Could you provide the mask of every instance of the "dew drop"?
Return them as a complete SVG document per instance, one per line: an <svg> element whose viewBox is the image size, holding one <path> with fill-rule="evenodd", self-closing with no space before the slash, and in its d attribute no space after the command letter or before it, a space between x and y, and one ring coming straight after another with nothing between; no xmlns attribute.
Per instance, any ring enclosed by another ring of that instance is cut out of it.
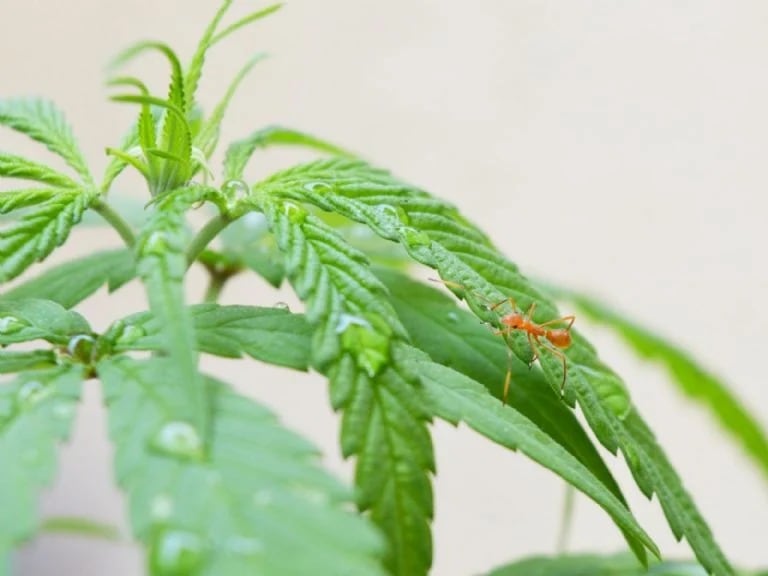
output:
<svg viewBox="0 0 768 576"><path fill-rule="evenodd" d="M401 229L408 224L409 220L408 216L402 208L386 204L380 204L372 207L375 223L380 230L388 237L393 240L401 237Z"/></svg>
<svg viewBox="0 0 768 576"><path fill-rule="evenodd" d="M289 306L286 302L281 301L274 303L274 308L279 310L290 311L290 307Z"/></svg>
<svg viewBox="0 0 768 576"><path fill-rule="evenodd" d="M150 505L150 513L153 518L158 521L162 521L168 519L172 514L174 505L171 496L165 493L160 493L153 498Z"/></svg>
<svg viewBox="0 0 768 576"><path fill-rule="evenodd" d="M205 548L203 538L199 535L190 531L174 529L168 529L159 533L152 543L150 558L152 573L161 576L190 576L196 574L202 566L205 559Z"/></svg>
<svg viewBox="0 0 768 576"><path fill-rule="evenodd" d="M146 335L145 331L142 327L132 324L127 324L123 329L117 341L121 344L125 345L129 345L135 342Z"/></svg>
<svg viewBox="0 0 768 576"><path fill-rule="evenodd" d="M304 187L308 192L315 193L321 193L328 192L332 190L332 186L325 182L319 181L305 184Z"/></svg>
<svg viewBox="0 0 768 576"><path fill-rule="evenodd" d="M361 326L372 329L370 323L363 318L348 314L341 314L335 328L335 332L338 334L345 332L352 325Z"/></svg>
<svg viewBox="0 0 768 576"><path fill-rule="evenodd" d="M390 343L388 335L373 329L369 322L360 318L353 316L345 319L343 314L336 329L340 336L343 349L352 354L355 358L357 364L369 377L373 378L385 368L389 361L389 352ZM339 329L342 323L344 328Z"/></svg>
<svg viewBox="0 0 768 576"><path fill-rule="evenodd" d="M243 199L248 196L250 192L250 188L245 181L238 179L232 179L224 183L222 190L229 200L234 201L238 201Z"/></svg>
<svg viewBox="0 0 768 576"><path fill-rule="evenodd" d="M0 334L12 334L17 332L21 330L26 326L28 326L28 323L16 317L12 316L5 316L0 318Z"/></svg>
<svg viewBox="0 0 768 576"><path fill-rule="evenodd" d="M201 459L203 455L203 444L200 436L197 431L191 424L181 421L172 421L163 425L153 437L150 444L157 450L173 457L188 459Z"/></svg>
<svg viewBox="0 0 768 576"><path fill-rule="evenodd" d="M24 383L19 389L16 394L17 403L21 407L30 407L37 404L52 394L53 390L51 387L47 386L36 380L31 380Z"/></svg>
<svg viewBox="0 0 768 576"><path fill-rule="evenodd" d="M282 209L284 213L292 223L297 224L302 224L308 215L307 210L298 204L291 202L282 202Z"/></svg>
<svg viewBox="0 0 768 576"><path fill-rule="evenodd" d="M413 227L403 226L399 228L399 233L403 241L409 246L413 247L426 246L430 245L431 241L429 235L424 232L417 230Z"/></svg>
<svg viewBox="0 0 768 576"><path fill-rule="evenodd" d="M88 334L79 334L72 337L67 344L67 352L72 356L89 357L92 349L95 338Z"/></svg>
<svg viewBox="0 0 768 576"><path fill-rule="evenodd" d="M459 321L459 317L457 313L455 311L451 311L446 316L448 321L452 323L456 323Z"/></svg>
<svg viewBox="0 0 768 576"><path fill-rule="evenodd" d="M248 212L239 220L245 228L247 228L250 230L260 230L266 228L266 219L264 215L260 213L256 212Z"/></svg>
<svg viewBox="0 0 768 576"><path fill-rule="evenodd" d="M141 249L142 255L163 255L167 251L168 243L166 236L163 232L157 231L153 231L146 239L143 243Z"/></svg>
<svg viewBox="0 0 768 576"><path fill-rule="evenodd" d="M383 204L375 207L374 209L377 215L382 219L388 221L389 224L394 223L398 225L402 225L403 223L399 216L398 210L394 206Z"/></svg>

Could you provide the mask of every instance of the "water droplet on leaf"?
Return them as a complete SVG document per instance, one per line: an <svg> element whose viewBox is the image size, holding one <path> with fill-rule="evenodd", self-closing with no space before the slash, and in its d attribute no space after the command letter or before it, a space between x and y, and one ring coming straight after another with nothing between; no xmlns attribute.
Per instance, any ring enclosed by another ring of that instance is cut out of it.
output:
<svg viewBox="0 0 768 576"><path fill-rule="evenodd" d="M142 245L141 250L142 255L164 255L168 247L168 242L165 234L159 231L153 231L146 239Z"/></svg>
<svg viewBox="0 0 768 576"><path fill-rule="evenodd" d="M201 459L203 455L203 442L198 432L191 424L181 421L172 421L163 425L154 436L151 441L152 447L165 454L179 458L192 459Z"/></svg>
<svg viewBox="0 0 768 576"><path fill-rule="evenodd" d="M228 180L221 189L226 197L226 208L230 211L234 211L242 201L246 199L250 194L250 188L245 181L238 179Z"/></svg>
<svg viewBox="0 0 768 576"><path fill-rule="evenodd" d="M341 340L342 348L352 354L355 358L357 365L372 378L380 373L389 361L389 351L390 341L388 335L373 329L372 325L364 319L361 324L356 317L352 316L355 321L346 320L343 331L338 330L339 326L337 323L337 333L341 333ZM339 323L342 323L343 315Z"/></svg>
<svg viewBox="0 0 768 576"><path fill-rule="evenodd" d="M308 192L315 193L321 193L328 192L332 190L332 186L325 182L318 181L305 184L304 187Z"/></svg>
<svg viewBox="0 0 768 576"><path fill-rule="evenodd" d="M124 345L130 345L146 335L145 330L140 326L132 324L129 324L124 327L119 336L117 342Z"/></svg>
<svg viewBox="0 0 768 576"><path fill-rule="evenodd" d="M53 390L50 386L47 386L36 380L30 380L21 385L16 394L17 403L21 407L30 407L37 404L52 394Z"/></svg>
<svg viewBox="0 0 768 576"><path fill-rule="evenodd" d="M94 337L88 334L79 334L72 337L67 344L67 352L72 356L76 356L79 358L86 360L90 357L95 339Z"/></svg>
<svg viewBox="0 0 768 576"><path fill-rule="evenodd" d="M16 317L12 316L5 316L0 318L0 334L12 334L18 332L26 326L28 326L28 323Z"/></svg>
<svg viewBox="0 0 768 576"><path fill-rule="evenodd" d="M250 192L250 188L246 182L240 179L232 179L224 183L222 190L229 199L238 201L248 196Z"/></svg>
<svg viewBox="0 0 768 576"><path fill-rule="evenodd" d="M374 207L374 211L377 218L377 224L381 227L387 230L395 231L401 227L404 223L400 219L397 209L390 205L379 205Z"/></svg>
<svg viewBox="0 0 768 576"><path fill-rule="evenodd" d="M291 202L282 202L282 208L283 212L292 223L297 224L302 224L308 215L307 210L298 204Z"/></svg>
<svg viewBox="0 0 768 576"><path fill-rule="evenodd" d="M280 301L275 303L273 307L276 309L287 311L291 311L289 306L286 302Z"/></svg>
<svg viewBox="0 0 768 576"><path fill-rule="evenodd" d="M264 215L260 213L256 212L248 212L239 220L245 228L252 230L260 230L266 228L266 219Z"/></svg>
<svg viewBox="0 0 768 576"><path fill-rule="evenodd" d="M345 332L349 326L354 325L362 326L366 327L370 329L372 328L369 322L363 318L356 316L348 314L341 314L337 323L335 331L338 334Z"/></svg>
<svg viewBox="0 0 768 576"><path fill-rule="evenodd" d="M192 576L197 573L202 566L205 558L205 548L203 538L198 534L184 530L166 529L159 533L152 543L150 558L152 573L161 576Z"/></svg>
<svg viewBox="0 0 768 576"><path fill-rule="evenodd" d="M399 229L400 235L404 243L411 247L428 246L432 242L428 234L411 227L404 226Z"/></svg>
<svg viewBox="0 0 768 576"><path fill-rule="evenodd" d="M446 317L449 322L454 323L458 322L459 318L458 314L456 312L452 311L448 313Z"/></svg>

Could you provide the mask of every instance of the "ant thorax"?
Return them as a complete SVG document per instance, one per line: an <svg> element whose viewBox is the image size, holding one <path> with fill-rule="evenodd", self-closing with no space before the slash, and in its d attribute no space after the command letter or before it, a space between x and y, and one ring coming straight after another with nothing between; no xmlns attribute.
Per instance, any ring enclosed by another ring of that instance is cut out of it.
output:
<svg viewBox="0 0 768 576"><path fill-rule="evenodd" d="M528 323L526 319L522 314L518 313L513 313L502 316L499 321L504 325L512 329L521 329L525 327Z"/></svg>

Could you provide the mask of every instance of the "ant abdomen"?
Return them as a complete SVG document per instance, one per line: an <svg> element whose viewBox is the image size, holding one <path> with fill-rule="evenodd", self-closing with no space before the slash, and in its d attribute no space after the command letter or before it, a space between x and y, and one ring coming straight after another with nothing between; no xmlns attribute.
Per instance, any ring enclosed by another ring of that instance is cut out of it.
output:
<svg viewBox="0 0 768 576"><path fill-rule="evenodd" d="M555 346L559 348L566 348L570 345L572 341L569 329L555 329L553 330L548 330L546 333L546 337L549 342Z"/></svg>

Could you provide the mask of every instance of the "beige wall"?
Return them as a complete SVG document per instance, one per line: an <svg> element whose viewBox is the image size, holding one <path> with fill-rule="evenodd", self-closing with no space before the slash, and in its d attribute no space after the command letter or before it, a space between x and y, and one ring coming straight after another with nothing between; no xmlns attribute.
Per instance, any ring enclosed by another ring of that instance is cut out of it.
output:
<svg viewBox="0 0 768 576"><path fill-rule="evenodd" d="M267 49L274 57L259 66L234 104L225 136L234 137L268 122L283 122L330 138L450 200L489 231L493 239L526 271L600 294L640 320L684 344L716 372L723 375L766 424L767 219L768 87L766 80L768 4L758 1L451 1L293 0L280 14L216 51L204 78L203 96L210 103L249 53ZM2 0L0 6L0 94L51 94L67 112L95 166L104 166L103 148L116 142L134 111L104 101L103 65L118 49L141 37L163 37L188 55L215 2L74 0L69 2ZM434 427L438 464L435 575L473 575L507 559L554 550L562 484L524 458L483 443L470 430ZM600 346L605 358L626 376L637 403L655 429L732 559L745 565L768 564L765 537L768 502L767 486L737 449L721 438L707 415L671 391L662 372L632 359L608 334L577 321ZM49 514L74 514L84 510L103 521L121 522L124 507L111 483L110 463L96 387L89 390L73 443L64 450L61 478L42 500ZM322 380L262 367L211 361L207 363L279 411L287 423L317 439L329 465L347 477L350 466L341 464L336 449L337 420L330 414ZM130 575L140 573L140 556L128 544L94 547L81 540L47 536L28 546L17 560L18 574ZM572 548L580 550L613 550L622 546L619 534L590 502L578 500ZM621 462L615 462L638 514L666 552L687 556L687 548L673 543L658 507L635 495ZM104 326L120 312L141 308L141 290L132 286L119 294L126 307L118 311L102 294L83 308ZM242 280L225 293L225 302L271 303L283 299L258 282ZM112 232L91 230L74 238L65 249L70 254L87 251L93 244L116 244ZM148 57L146 74L162 87L164 67L159 58ZM253 172L254 176L298 156L275 154ZM0 150L24 141L2 131ZM264 3L236 2L239 13ZM202 288L194 282L190 292L198 297Z"/></svg>

